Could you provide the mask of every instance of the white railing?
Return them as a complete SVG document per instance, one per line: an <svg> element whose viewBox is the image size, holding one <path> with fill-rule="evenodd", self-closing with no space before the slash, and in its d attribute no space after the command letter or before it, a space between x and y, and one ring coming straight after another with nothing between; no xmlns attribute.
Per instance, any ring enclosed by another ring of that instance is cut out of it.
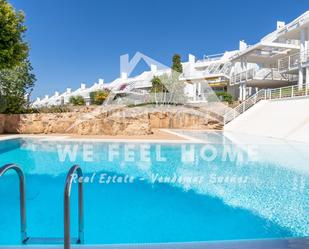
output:
<svg viewBox="0 0 309 249"><path fill-rule="evenodd" d="M231 76L230 80L231 84L237 84L248 81L248 80L252 80L254 78L256 71L257 70L253 68L239 73L233 74Z"/></svg>
<svg viewBox="0 0 309 249"><path fill-rule="evenodd" d="M306 50L301 53L299 52L283 58L278 60L278 66L279 72L283 72L297 69L299 66L309 62L309 50Z"/></svg>
<svg viewBox="0 0 309 249"><path fill-rule="evenodd" d="M274 80L289 81L293 81L298 80L294 77L289 77L280 73L277 68L263 68L259 69L254 68L235 74L231 75L230 79L231 85L249 81L252 80Z"/></svg>
<svg viewBox="0 0 309 249"><path fill-rule="evenodd" d="M306 50L302 53L301 58L302 63L308 63L309 61L309 49L307 50Z"/></svg>
<svg viewBox="0 0 309 249"><path fill-rule="evenodd" d="M259 91L255 94L243 102L235 108L231 110L224 114L224 124L226 124L230 122L260 101L261 100L269 100L278 99L293 98L300 97L309 96L309 85L305 85L301 87L297 86L299 85L293 85L295 86L291 86L273 89L263 89Z"/></svg>
<svg viewBox="0 0 309 249"><path fill-rule="evenodd" d="M292 86L284 87L280 88L272 89L267 90L267 94L266 99L271 99L269 100L276 99L293 98L298 97L309 96L309 85L304 85L301 87L297 86L299 85L296 85Z"/></svg>
<svg viewBox="0 0 309 249"><path fill-rule="evenodd" d="M132 82L128 84L123 90L124 92L128 92L132 91L135 87L135 82Z"/></svg>
<svg viewBox="0 0 309 249"><path fill-rule="evenodd" d="M229 78L229 76L232 65L230 62L226 62L228 63L215 63L211 64L204 70L198 71L200 70L189 71L183 72L180 76L181 79L198 78L204 78L221 75L227 78Z"/></svg>
<svg viewBox="0 0 309 249"><path fill-rule="evenodd" d="M204 55L202 60L198 60L197 62L199 62L212 61L221 59L224 54L225 53L220 53L218 54L208 55Z"/></svg>
<svg viewBox="0 0 309 249"><path fill-rule="evenodd" d="M224 116L224 125L228 123L233 120L241 114L243 113L254 105L261 100L266 98L266 90L264 89L262 89L252 96L243 102L235 108L227 112Z"/></svg>

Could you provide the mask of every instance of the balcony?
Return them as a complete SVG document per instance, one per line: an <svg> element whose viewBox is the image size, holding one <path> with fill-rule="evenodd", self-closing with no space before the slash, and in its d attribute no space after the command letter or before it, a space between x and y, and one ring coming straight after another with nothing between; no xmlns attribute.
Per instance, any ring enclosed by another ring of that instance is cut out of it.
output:
<svg viewBox="0 0 309 249"><path fill-rule="evenodd" d="M253 68L236 74L233 74L230 79L230 84L233 85L251 81L255 80L258 81L284 81L293 82L297 80L297 76L293 75L286 75L279 72L277 68L267 68L257 69Z"/></svg>
<svg viewBox="0 0 309 249"><path fill-rule="evenodd" d="M309 63L309 50L306 50L301 53L299 52L283 58L278 61L278 69L280 73L285 72L292 71L298 69L299 66L303 66L308 63Z"/></svg>
<svg viewBox="0 0 309 249"><path fill-rule="evenodd" d="M212 80L215 78L226 78L225 81L229 78L232 64L229 62L225 63L213 63L209 65L203 70L194 70L190 69L186 70L180 75L180 79L182 80L186 80L203 79Z"/></svg>

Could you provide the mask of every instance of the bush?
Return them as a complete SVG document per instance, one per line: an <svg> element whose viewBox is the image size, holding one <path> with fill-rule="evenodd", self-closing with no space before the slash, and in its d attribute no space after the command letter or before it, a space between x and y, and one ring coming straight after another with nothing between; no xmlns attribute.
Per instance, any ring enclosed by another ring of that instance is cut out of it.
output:
<svg viewBox="0 0 309 249"><path fill-rule="evenodd" d="M0 70L0 87L1 91L0 96L0 102L1 106L0 111L1 113L10 114L16 114L23 113L29 104L28 97L25 97L30 94L34 85L35 77L31 72L32 68L29 62L25 62L17 66L12 69L4 69Z"/></svg>
<svg viewBox="0 0 309 249"><path fill-rule="evenodd" d="M229 103L229 104L233 103L234 100L232 95L226 92L216 92L217 97L221 100Z"/></svg>
<svg viewBox="0 0 309 249"><path fill-rule="evenodd" d="M71 96L69 100L69 103L73 105L74 106L81 106L85 105L85 101L83 97L79 95L75 96Z"/></svg>
<svg viewBox="0 0 309 249"><path fill-rule="evenodd" d="M72 108L69 108L71 107L64 105L60 106L52 105L54 106L36 107L30 107L24 110L23 113L23 114L27 114L44 113L63 113L72 112Z"/></svg>
<svg viewBox="0 0 309 249"><path fill-rule="evenodd" d="M64 106L58 105L59 106L54 106L42 107L37 109L39 113L62 113L71 112L72 110L68 106Z"/></svg>
<svg viewBox="0 0 309 249"><path fill-rule="evenodd" d="M106 90L97 90L99 91L91 92L90 95L90 103L94 105L102 105L104 101L105 101L109 94L110 93Z"/></svg>

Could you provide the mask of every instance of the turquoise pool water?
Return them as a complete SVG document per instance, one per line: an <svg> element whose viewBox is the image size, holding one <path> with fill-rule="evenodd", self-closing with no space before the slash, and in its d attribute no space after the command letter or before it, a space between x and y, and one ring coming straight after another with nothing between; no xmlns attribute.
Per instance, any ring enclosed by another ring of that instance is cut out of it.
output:
<svg viewBox="0 0 309 249"><path fill-rule="evenodd" d="M184 242L195 241L230 240L268 238L301 237L309 236L308 170L309 144L288 143L277 140L238 137L234 138L215 133L189 134L204 139L208 143L122 143L33 139L15 139L0 142L0 165L13 162L21 166L26 176L28 235L32 237L63 237L63 190L66 173L73 164L80 164L84 173L85 236L85 243L94 244L119 243ZM19 200L17 175L10 173L0 178L0 244L19 244ZM77 235L77 184L73 184L72 197L72 236Z"/></svg>

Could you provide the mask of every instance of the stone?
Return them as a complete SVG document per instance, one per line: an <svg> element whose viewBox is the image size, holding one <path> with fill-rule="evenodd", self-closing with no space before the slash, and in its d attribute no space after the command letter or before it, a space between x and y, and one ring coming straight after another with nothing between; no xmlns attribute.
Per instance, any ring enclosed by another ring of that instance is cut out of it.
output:
<svg viewBox="0 0 309 249"><path fill-rule="evenodd" d="M165 128L179 129L183 128L200 129L211 129L218 126L214 125L218 122L205 113L192 108L184 107L175 107L171 106L167 107L136 107L132 108L121 106L102 106L98 107L90 107L74 108L71 112L61 113L16 114L12 115L0 114L0 133L31 134L49 134L53 133L64 134L93 135L145 135L152 134L152 129Z"/></svg>

